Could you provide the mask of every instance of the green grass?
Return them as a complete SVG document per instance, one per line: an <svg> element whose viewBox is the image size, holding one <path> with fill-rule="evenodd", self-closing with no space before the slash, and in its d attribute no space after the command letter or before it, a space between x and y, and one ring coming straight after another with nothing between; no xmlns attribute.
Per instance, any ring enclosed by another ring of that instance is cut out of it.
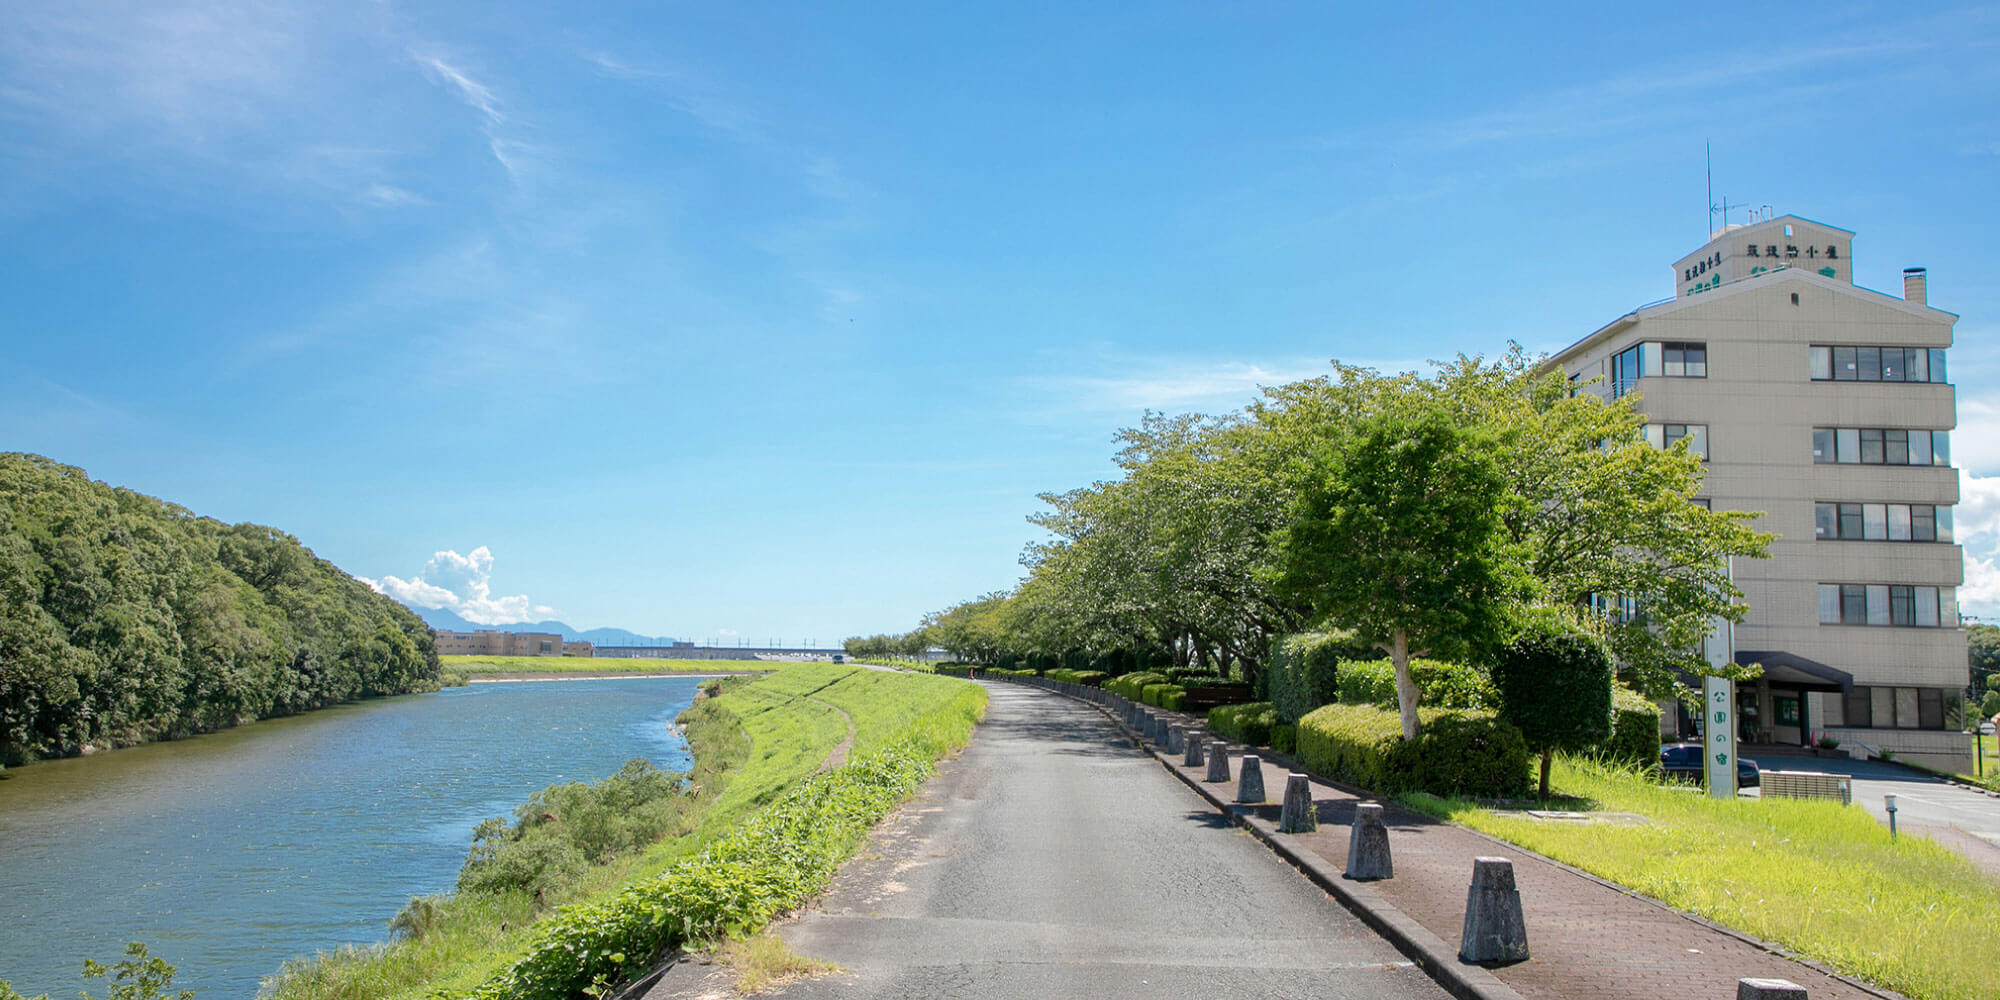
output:
<svg viewBox="0 0 2000 1000"><path fill-rule="evenodd" d="M553 675L576 674L661 674L739 672L746 670L776 670L781 664L773 662L742 660L697 660L606 657L602 658L539 656L440 656L440 662L445 671L460 671L474 679L506 674L544 674Z"/></svg>
<svg viewBox="0 0 2000 1000"><path fill-rule="evenodd" d="M437 991L456 996L471 992L527 953L535 937L535 925L559 906L607 901L627 887L653 878L739 827L757 811L812 774L849 734L849 716L854 720L854 748L884 744L936 723L923 715L970 685L952 679L872 671L848 665L790 664L766 677L731 682L722 696L697 703L689 729L704 808L687 823L688 832L662 840L641 853L587 871L582 880L539 905L524 893L455 896L442 902L423 938L293 960L260 994L270 1000L422 1000Z"/></svg>
<svg viewBox="0 0 2000 1000"><path fill-rule="evenodd" d="M1860 809L1827 802L1744 798L1720 802L1692 792L1659 786L1633 773L1595 763L1558 758L1553 781L1559 793L1589 802L1581 808L1639 814L1651 822L1633 826L1546 823L1462 801L1415 796L1416 807L1510 841L1730 927L1779 943L1793 951L1921 1000L1987 1000L2000 994L2000 949L1993 932L2000 924L2000 884L1954 853L1921 836L1891 840L1887 829Z"/></svg>

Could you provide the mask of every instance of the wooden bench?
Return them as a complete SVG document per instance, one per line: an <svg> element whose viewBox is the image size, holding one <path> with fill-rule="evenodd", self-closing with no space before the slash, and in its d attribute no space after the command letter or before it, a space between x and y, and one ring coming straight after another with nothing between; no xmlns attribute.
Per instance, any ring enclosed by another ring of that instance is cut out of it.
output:
<svg viewBox="0 0 2000 1000"><path fill-rule="evenodd" d="M1184 710L1199 711L1223 705L1245 703L1254 700L1254 693L1248 685L1230 685L1194 686L1185 688Z"/></svg>
<svg viewBox="0 0 2000 1000"><path fill-rule="evenodd" d="M1851 780L1849 776L1816 772L1762 770L1760 778L1763 796L1768 798L1829 799L1848 805L1852 802Z"/></svg>

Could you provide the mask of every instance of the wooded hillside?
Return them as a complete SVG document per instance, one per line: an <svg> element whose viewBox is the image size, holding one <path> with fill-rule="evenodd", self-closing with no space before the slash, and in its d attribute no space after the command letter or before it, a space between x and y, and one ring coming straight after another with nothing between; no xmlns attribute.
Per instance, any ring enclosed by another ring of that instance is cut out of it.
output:
<svg viewBox="0 0 2000 1000"><path fill-rule="evenodd" d="M91 481L83 471L38 456L0 453L0 765L212 730L267 717L292 714L364 697L436 689L440 672L431 631L414 613L342 572L279 530L252 524L227 525L149 496Z"/></svg>

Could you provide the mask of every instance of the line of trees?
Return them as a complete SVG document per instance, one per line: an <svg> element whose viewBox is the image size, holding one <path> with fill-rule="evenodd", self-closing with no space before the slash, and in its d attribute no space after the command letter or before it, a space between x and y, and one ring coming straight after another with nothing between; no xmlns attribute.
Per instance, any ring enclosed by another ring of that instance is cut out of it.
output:
<svg viewBox="0 0 2000 1000"><path fill-rule="evenodd" d="M431 630L415 614L318 558L289 534L253 524L226 525L153 497L91 481L82 470L28 454L0 454L0 765L202 732L361 698L437 688L440 673Z"/></svg>
<svg viewBox="0 0 2000 1000"><path fill-rule="evenodd" d="M1525 611L1556 609L1607 644L1626 683L1658 697L1679 690L1678 672L1706 673L1700 647L1715 616L1740 621L1746 607L1728 575L1729 558L1764 557L1771 536L1751 527L1756 513L1711 510L1694 499L1704 472L1684 443L1662 451L1646 443L1634 395L1607 402L1514 347L1494 362L1461 356L1427 375L1382 373L1335 362L1330 375L1265 390L1263 399L1238 414L1147 417L1117 435L1119 478L1040 498L1047 507L1029 519L1049 533L1024 553L1025 578L1011 591L989 594L929 615L915 635L975 662L1155 661L1238 671L1254 682L1279 635L1328 627L1346 630L1397 661L1407 733L1415 730L1415 698L1406 663L1417 655L1489 663Z"/></svg>

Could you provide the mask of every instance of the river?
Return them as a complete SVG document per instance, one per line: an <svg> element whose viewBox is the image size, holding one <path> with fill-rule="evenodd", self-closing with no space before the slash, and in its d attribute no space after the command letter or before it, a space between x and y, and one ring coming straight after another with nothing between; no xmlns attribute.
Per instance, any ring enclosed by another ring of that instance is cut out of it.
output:
<svg viewBox="0 0 2000 1000"><path fill-rule="evenodd" d="M411 896L450 890L479 821L503 815L552 782L602 779L636 756L677 771L689 767L686 744L666 725L693 701L698 679L678 677L493 683L352 704L193 738L0 771L0 976L26 995L76 996L84 957L110 963L134 939L179 968L175 988L194 988L201 1000L249 999L287 957L386 939L386 922Z"/></svg>

